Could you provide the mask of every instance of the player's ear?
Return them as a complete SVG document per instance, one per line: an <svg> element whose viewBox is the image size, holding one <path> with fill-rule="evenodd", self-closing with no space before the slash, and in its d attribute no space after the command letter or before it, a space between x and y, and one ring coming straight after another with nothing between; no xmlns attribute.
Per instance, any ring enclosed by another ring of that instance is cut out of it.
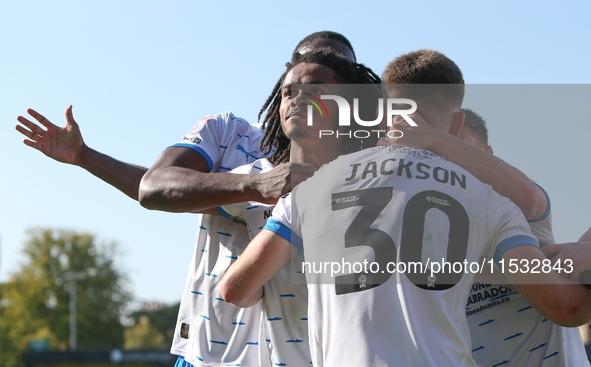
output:
<svg viewBox="0 0 591 367"><path fill-rule="evenodd" d="M484 150L491 154L493 154L493 150L491 146L487 145L483 147Z"/></svg>
<svg viewBox="0 0 591 367"><path fill-rule="evenodd" d="M456 137L458 137L462 128L464 121L465 116L463 111L460 110L453 113L452 118L452 120L449 131L450 134Z"/></svg>

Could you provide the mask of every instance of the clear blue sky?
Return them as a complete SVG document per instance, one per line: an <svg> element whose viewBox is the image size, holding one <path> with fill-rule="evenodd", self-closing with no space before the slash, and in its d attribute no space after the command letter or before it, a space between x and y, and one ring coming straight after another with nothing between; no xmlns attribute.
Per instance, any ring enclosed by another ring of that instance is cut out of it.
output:
<svg viewBox="0 0 591 367"><path fill-rule="evenodd" d="M0 281L5 281L21 261L26 227L48 227L90 231L103 241L120 243L119 266L130 274L130 288L139 300L173 302L180 300L198 224L198 215L151 212L77 167L63 165L22 144L22 136L14 130L17 116L32 107L60 126L64 124L63 110L71 103L87 145L118 159L149 167L161 151L181 138L203 115L228 110L253 122L298 41L313 31L330 30L341 32L352 41L359 61L381 74L387 62L402 53L421 48L433 48L446 54L459 65L468 84L502 84L494 86L474 86L481 94L467 95L465 104L489 120L490 140L496 154L523 171L546 188L552 198L555 234L558 241L574 241L591 225L589 188L589 105L591 101L590 85L566 86L561 84L591 84L590 1L551 2L529 1L450 2L434 1L317 2L313 3L278 2L126 1L22 1L4 1L0 5L0 127L0 173ZM522 86L513 84L553 84L542 86Z"/></svg>

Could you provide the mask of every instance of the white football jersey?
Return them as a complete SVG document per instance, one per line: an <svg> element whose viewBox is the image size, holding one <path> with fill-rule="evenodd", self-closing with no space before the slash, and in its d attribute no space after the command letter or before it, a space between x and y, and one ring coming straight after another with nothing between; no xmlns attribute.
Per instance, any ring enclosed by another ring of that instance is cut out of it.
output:
<svg viewBox="0 0 591 367"><path fill-rule="evenodd" d="M221 280L226 270L242 252L249 242L246 222L243 218L202 215L178 316L171 353L184 357L187 362L197 366L258 366L258 335L261 313L261 302L246 310L227 303L222 299L219 290ZM203 117L181 141L173 145L185 147L196 150L205 158L212 172L226 172L264 156L258 150L263 131L228 112L216 115Z"/></svg>
<svg viewBox="0 0 591 367"><path fill-rule="evenodd" d="M311 361L308 337L307 296L307 290L304 276L300 269L304 255L300 255L284 268L263 286L262 313L263 321L259 339L259 356L262 365L281 366L309 366ZM245 202L236 204L223 206L216 208L223 215L228 216L232 215L245 218L251 240L259 233L271 215L274 205L268 205L255 202ZM254 174L267 172L275 166L266 159L262 159L235 169L231 173L246 174Z"/></svg>
<svg viewBox="0 0 591 367"><path fill-rule="evenodd" d="M578 328L568 328L557 325L545 318L535 309L515 290L499 285L475 282L466 307L466 312L471 335L473 358L480 367L490 366L505 367L537 366L577 367L590 365L580 333ZM550 200L546 193L549 207L543 217L529 223L532 233L537 237L541 247L555 242L552 234Z"/></svg>
<svg viewBox="0 0 591 367"><path fill-rule="evenodd" d="M472 263L478 263L481 256L499 260L505 250L518 245L537 245L519 208L458 166L430 152L413 148L392 146L373 148L340 157L322 168L310 179L301 184L288 196L279 202L265 228L278 233L291 229L292 245L298 236L303 240L304 263L303 268L308 282L310 343L314 366L476 366L471 356L470 339L464 307L474 279Z"/></svg>

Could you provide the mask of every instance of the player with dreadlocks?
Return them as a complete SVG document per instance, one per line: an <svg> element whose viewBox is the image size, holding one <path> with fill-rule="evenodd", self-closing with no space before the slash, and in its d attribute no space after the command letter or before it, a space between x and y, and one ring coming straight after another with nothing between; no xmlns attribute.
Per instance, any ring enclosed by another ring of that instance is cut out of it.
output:
<svg viewBox="0 0 591 367"><path fill-rule="evenodd" d="M267 111L262 123L262 128L264 133L259 150L267 155L274 150L273 154L269 157L269 161L275 164L283 163L289 161L289 153L290 139L285 135L280 127L279 109L281 102L281 90L282 80L286 74L284 74L277 82L272 92L259 112L259 122L264 112ZM320 46L324 49L329 49L350 58L352 61L356 61L354 53L348 54L331 48L327 43L329 39L336 39L348 46L353 50L346 38L339 34L334 35L330 32L325 31L312 34L301 41L293 55L290 63L286 64L289 72L290 65L297 61L298 57L316 47ZM382 79L370 69L361 64L355 64L354 84L380 84Z"/></svg>
<svg viewBox="0 0 591 367"><path fill-rule="evenodd" d="M373 101L374 105L367 104L367 108L375 114L375 108L381 95L381 88L375 86L380 84L366 68L334 53L324 50L295 55L278 82L281 87L279 110L281 116L274 126L277 133L270 135L269 142L271 147L279 136L292 141L288 156L291 162L311 163L317 166L338 156L360 150L362 146L374 146L377 138L359 139L354 136L355 128L338 126L338 116L336 103L326 101L327 114L314 113L314 126L307 126L307 119L309 96L319 97L323 94L336 94L344 97L352 102L352 98L359 97L358 91L365 92L363 98ZM304 257L300 256L294 259L264 285L263 298L263 318L273 365L287 365L302 366L311 364L308 333L307 308L307 291L304 275L299 271ZM259 233L266 222L267 217L264 213L270 213L273 208L256 203L247 203L241 206L252 238ZM261 171L270 166L266 158L250 165L246 172ZM318 136L319 129L339 129L340 135ZM358 84L366 84L371 88L345 88L345 84L357 84L353 87L364 87ZM228 302L232 302L232 298L222 292L222 297ZM248 306L258 303L260 294ZM234 208L223 207L229 211ZM265 352L260 349L261 355Z"/></svg>
<svg viewBox="0 0 591 367"><path fill-rule="evenodd" d="M18 120L23 126L17 126L17 130L26 136L25 144L60 162L77 165L136 200L139 192L142 204L147 208L175 212L197 212L220 205L251 200L273 203L290 189L291 165L282 165L265 174L247 175L230 175L227 171L263 156L258 150L263 134L261 130L227 112L202 119L184 139L165 150L151 169L122 162L89 148L84 142L70 106L66 111L66 126L61 129L33 110L27 110L45 129L19 115ZM219 295L219 281L226 268L248 243L248 235L242 220L218 216L204 215L197 235L194 252L182 300L171 352L180 356L179 365L224 366L229 363L240 363L244 366L258 365L256 346L260 309L242 310L224 302ZM318 32L305 38L293 52L298 54L326 47L349 58L356 58L352 48L346 37L334 32ZM277 150L282 151L284 147L276 143ZM305 176L313 171L307 170L301 174Z"/></svg>

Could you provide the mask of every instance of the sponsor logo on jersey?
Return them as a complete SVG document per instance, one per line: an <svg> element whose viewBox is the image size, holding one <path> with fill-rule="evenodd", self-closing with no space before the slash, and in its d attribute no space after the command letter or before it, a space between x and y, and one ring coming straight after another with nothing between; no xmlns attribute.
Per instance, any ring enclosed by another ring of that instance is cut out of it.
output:
<svg viewBox="0 0 591 367"><path fill-rule="evenodd" d="M182 138L184 139L182 140L188 140L196 144L198 144L202 141L201 139L197 137L192 137L190 138L186 136Z"/></svg>
<svg viewBox="0 0 591 367"><path fill-rule="evenodd" d="M243 226L247 226L247 225L246 221L242 218L238 217L233 217L232 223L238 224Z"/></svg>
<svg viewBox="0 0 591 367"><path fill-rule="evenodd" d="M181 338L189 339L189 326L191 325L184 323L181 324L180 334Z"/></svg>

